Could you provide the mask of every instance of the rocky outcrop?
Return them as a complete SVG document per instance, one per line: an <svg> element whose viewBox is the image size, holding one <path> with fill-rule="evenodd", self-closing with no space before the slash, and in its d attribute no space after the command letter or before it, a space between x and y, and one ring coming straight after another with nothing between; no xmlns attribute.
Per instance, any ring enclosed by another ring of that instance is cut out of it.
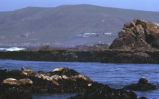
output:
<svg viewBox="0 0 159 99"><path fill-rule="evenodd" d="M42 72L44 71L35 72L31 69L30 68L22 67L22 69L21 71L15 70L10 71L8 70L2 70L0 71L0 75L2 75L2 77L0 79L1 84L6 85L15 86L19 86L23 89L29 90L34 93L63 93L80 92L86 90L89 85L94 82L90 79L90 78L75 71L71 69L65 68L57 68L50 72Z"/></svg>
<svg viewBox="0 0 159 99"><path fill-rule="evenodd" d="M135 93L131 92L127 92L124 90L118 90L110 88L109 86L97 83L93 83L93 84L84 94L80 94L76 96L69 98L72 99L137 99L137 97Z"/></svg>
<svg viewBox="0 0 159 99"><path fill-rule="evenodd" d="M34 99L32 97L32 93L30 91L26 90L25 90L19 86L5 84L1 84L0 82L0 99Z"/></svg>
<svg viewBox="0 0 159 99"><path fill-rule="evenodd" d="M132 90L139 91L143 91L154 90L158 88L154 85L150 83L147 82L149 81L145 78L141 78L141 80L140 78L137 84L132 84L124 87L124 89Z"/></svg>
<svg viewBox="0 0 159 99"><path fill-rule="evenodd" d="M36 72L35 77L40 79L45 80L52 82L52 84L53 84L60 87L68 86L67 84L69 81L71 85L71 82L73 86L74 84L74 87L78 87L80 85L76 85L77 83L79 84L77 81L81 80L81 84L82 82L85 86L86 87L88 86L89 82L91 83L93 82L90 78L75 71L71 69L65 68L57 68L53 70L53 71L45 73L37 73ZM59 86L62 85L64 86ZM82 89L82 86L81 87Z"/></svg>
<svg viewBox="0 0 159 99"><path fill-rule="evenodd" d="M23 67L21 71L17 70L0 70L0 91L3 91L3 93L0 93L0 98L1 99L1 97L6 97L5 99L13 99L9 97L13 97L12 96L15 95L14 97L18 97L15 99L30 99L33 97L30 95L35 94L43 94L48 93L52 94L57 93L81 93L86 92L85 96L87 93L91 95L86 99L91 99L91 97L97 97L97 96L101 97L105 96L105 98L110 97L109 99L115 99L113 98L120 99L130 99L129 97L133 97L132 99L136 99L136 95L132 92L128 92L122 89L120 90L113 89L105 85L98 83L94 82L88 77L84 75L79 73L74 70L66 68L57 68L52 71L48 72L39 71L37 72L33 72L33 70L29 68ZM25 96L25 98L23 98L21 97ZM83 99L85 98L81 98L79 99ZM6 95L11 95L9 96L7 97L8 96ZM25 74L24 72L25 70Z"/></svg>
<svg viewBox="0 0 159 99"><path fill-rule="evenodd" d="M106 49L108 50L92 51L71 51L67 50L63 51L45 51L41 52L33 51L29 51L11 52L0 52L0 59L7 59L22 60L47 61L58 61L66 62L64 61L71 62L78 62L76 61L83 62L97 62L114 63L148 63L159 64L159 49L145 50L135 50L137 49L132 50L128 50L120 49L121 50L113 49ZM24 74L33 75L26 72L22 73ZM41 72L43 71L39 71L39 73Z"/></svg>
<svg viewBox="0 0 159 99"><path fill-rule="evenodd" d="M141 97L138 99L148 99L145 97Z"/></svg>
<svg viewBox="0 0 159 99"><path fill-rule="evenodd" d="M0 86L4 86L2 87L0 87L0 91L5 90L3 94L0 94L0 97L4 97L4 95L6 95L10 93L15 93L15 95L18 95L14 97L21 97L22 94L24 96L28 94L32 94L49 93L76 93L85 91L93 82L90 78L77 72L74 70L66 68L57 68L50 72L45 72L41 71L35 72L31 69L30 68L22 67L21 71L17 70L0 70ZM10 98L3 98L6 99L12 99ZM16 98L19 99L24 99L22 98ZM19 94L17 93L22 93L21 95ZM27 95L29 96L31 95ZM6 93L7 92L9 93Z"/></svg>
<svg viewBox="0 0 159 99"><path fill-rule="evenodd" d="M113 49L126 49L124 50L139 49L141 50L146 49L159 48L159 27L158 25L151 22L144 21L142 20L136 19L131 22L127 24L125 24L123 29L119 33L119 38L115 39L111 45L110 48Z"/></svg>

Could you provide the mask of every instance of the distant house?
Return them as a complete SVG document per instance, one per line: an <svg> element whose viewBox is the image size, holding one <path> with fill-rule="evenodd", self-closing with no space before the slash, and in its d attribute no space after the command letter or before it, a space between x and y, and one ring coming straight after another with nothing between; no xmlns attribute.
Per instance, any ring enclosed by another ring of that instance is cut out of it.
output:
<svg viewBox="0 0 159 99"><path fill-rule="evenodd" d="M112 33L110 32L106 32L108 33L104 33L104 35L112 35Z"/></svg>
<svg viewBox="0 0 159 99"><path fill-rule="evenodd" d="M84 38L88 37L97 36L99 34L95 33L83 33L79 34L76 36Z"/></svg>

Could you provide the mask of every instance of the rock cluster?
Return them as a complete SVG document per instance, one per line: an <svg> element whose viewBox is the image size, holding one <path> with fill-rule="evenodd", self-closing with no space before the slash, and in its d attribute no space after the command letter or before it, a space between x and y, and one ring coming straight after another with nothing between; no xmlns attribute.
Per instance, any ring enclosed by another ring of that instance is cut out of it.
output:
<svg viewBox="0 0 159 99"><path fill-rule="evenodd" d="M141 97L138 99L148 99L145 97Z"/></svg>
<svg viewBox="0 0 159 99"><path fill-rule="evenodd" d="M11 97L15 96L15 99L32 99L32 94L43 94L48 93L52 94L57 93L81 93L86 92L86 94L84 95L90 94L88 98L86 99L96 99L91 97L106 97L102 99L107 99L107 97L111 97L108 99L130 99L129 97L133 97L132 99L136 99L136 95L132 92L128 92L122 89L120 90L113 89L105 85L98 83L94 82L88 77L79 73L74 70L66 68L57 68L50 72L45 72L41 71L35 72L31 69L24 67L23 67L21 71L17 70L0 70L0 99L12 99ZM85 98L81 98L79 99L83 99Z"/></svg>
<svg viewBox="0 0 159 99"><path fill-rule="evenodd" d="M124 90L118 90L110 88L109 86L97 83L94 83L84 94L80 94L76 96L69 98L72 99L137 99L137 97L135 93L131 92L127 92Z"/></svg>
<svg viewBox="0 0 159 99"><path fill-rule="evenodd" d="M30 68L22 67L21 71L17 70L0 70L0 90L1 94L0 95L0 99L11 99L10 97L14 96L15 97L18 99L24 99L22 98L18 98L20 97L28 95L28 98L25 99L30 99L32 98L32 94L49 93L71 93L82 92L86 90L93 82L90 78L75 71L71 69L65 68L57 68L50 72L45 72L41 71L35 72L31 69ZM10 93L11 93L9 96L7 95Z"/></svg>
<svg viewBox="0 0 159 99"><path fill-rule="evenodd" d="M132 90L139 91L143 91L154 90L158 88L154 85L150 83L147 82L149 81L145 78L141 78L141 80L140 78L137 84L132 84L124 87L124 89Z"/></svg>
<svg viewBox="0 0 159 99"><path fill-rule="evenodd" d="M2 84L0 84L0 99L34 99L32 97L32 93L30 92L20 88L20 87L15 86L11 86Z"/></svg>
<svg viewBox="0 0 159 99"><path fill-rule="evenodd" d="M158 25L151 22L144 21L142 20L136 19L131 22L127 24L125 24L123 29L119 33L119 38L115 39L111 45L110 48L113 49L123 49L127 50L136 49L144 49L159 48L159 27Z"/></svg>

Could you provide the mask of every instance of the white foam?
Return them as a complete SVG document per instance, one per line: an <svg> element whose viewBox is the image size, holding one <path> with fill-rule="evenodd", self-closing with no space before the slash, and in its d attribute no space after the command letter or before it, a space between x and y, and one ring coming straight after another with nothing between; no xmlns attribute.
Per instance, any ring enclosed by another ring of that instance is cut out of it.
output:
<svg viewBox="0 0 159 99"><path fill-rule="evenodd" d="M18 51L25 50L25 48L13 47L9 47L11 48L0 48L0 51Z"/></svg>

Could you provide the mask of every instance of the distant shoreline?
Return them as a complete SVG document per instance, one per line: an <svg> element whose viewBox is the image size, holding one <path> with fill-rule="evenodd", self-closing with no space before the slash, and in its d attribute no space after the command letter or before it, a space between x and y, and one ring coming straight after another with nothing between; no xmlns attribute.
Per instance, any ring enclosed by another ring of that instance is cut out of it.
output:
<svg viewBox="0 0 159 99"><path fill-rule="evenodd" d="M118 50L113 50L109 49L105 50L96 50L84 51L72 50L65 49L61 50L39 51L16 51L8 52L0 51L0 59L5 59L22 60L40 61L45 61L70 62L95 62L112 63L136 63L143 64L141 63L152 64L159 64L159 50L151 51L140 51L134 50L130 51Z"/></svg>

